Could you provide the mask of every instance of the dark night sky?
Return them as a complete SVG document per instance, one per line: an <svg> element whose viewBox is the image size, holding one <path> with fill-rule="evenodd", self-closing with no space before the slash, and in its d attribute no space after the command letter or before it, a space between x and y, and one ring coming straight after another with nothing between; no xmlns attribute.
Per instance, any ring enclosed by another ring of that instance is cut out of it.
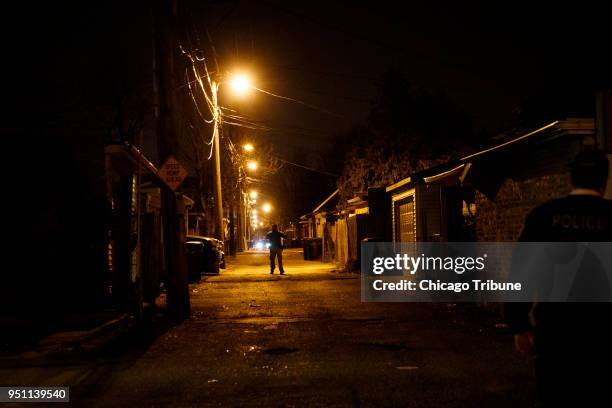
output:
<svg viewBox="0 0 612 408"><path fill-rule="evenodd" d="M490 3L468 6L456 4L436 8L429 2L410 2L410 7L398 8L378 2L366 7L344 2L271 2L240 2L223 20L214 36L229 61L237 52L239 60L252 58L263 87L285 95L294 96L346 116L344 120L305 110L298 106L263 109L262 115L271 120L285 118L303 123L305 127L332 130L362 120L369 110L368 101L375 101L379 94L378 81L390 64L401 64L412 83L445 92L472 116L478 129L498 130L524 98L553 88L571 90L576 87L588 87L591 80L599 81L610 67L604 59L607 38L603 12L582 3L572 6L526 6L530 3L513 2L502 8Z"/></svg>
<svg viewBox="0 0 612 408"><path fill-rule="evenodd" d="M203 34L206 27L211 31L224 67L252 66L258 86L297 98L347 116L344 120L312 112L300 106L264 101L256 110L263 120L298 120L313 129L336 129L362 119L379 95L377 81L391 64L400 63L411 82L446 92L472 115L478 126L495 129L524 97L552 86L567 87L588 85L589 80L599 80L611 68L606 58L605 45L609 39L604 8L584 2L566 5L556 2L511 2L501 6L490 2L435 6L430 2L412 2L401 7L384 2L363 4L359 2L207 1L185 0L194 29ZM115 74L114 70L146 68L125 60L125 48L132 43L127 57L134 61L149 53L147 38L149 11L146 2L114 2L110 1L69 6L61 3L28 5L13 22L11 43L27 58L14 60L17 69L29 64L44 69L41 79L51 79L63 70L68 75Z"/></svg>
<svg viewBox="0 0 612 408"><path fill-rule="evenodd" d="M527 99L547 95L556 102L567 99L577 106L582 104L572 97L582 91L610 84L611 67L607 59L610 19L602 6L582 1L566 5L561 2L496 2L437 5L431 2L407 2L401 7L386 2L266 1L184 1L192 34L210 29L222 68L229 70L245 68L251 71L258 87L337 113L340 117L256 93L246 102L226 100L248 116L274 127L275 131L254 135L257 143L273 143L279 155L309 165L325 167L324 157L334 150L338 133L364 120L380 95L380 80L390 65L400 65L412 84L444 92L473 118L475 127L493 133L502 130L512 119L513 111ZM93 110L100 100L109 103L118 82L124 81L134 93L150 93L150 9L148 1L112 2L29 3L7 14L12 24L5 24L4 69L8 68L8 114L3 127L26 126L37 120L42 126L79 110Z"/></svg>

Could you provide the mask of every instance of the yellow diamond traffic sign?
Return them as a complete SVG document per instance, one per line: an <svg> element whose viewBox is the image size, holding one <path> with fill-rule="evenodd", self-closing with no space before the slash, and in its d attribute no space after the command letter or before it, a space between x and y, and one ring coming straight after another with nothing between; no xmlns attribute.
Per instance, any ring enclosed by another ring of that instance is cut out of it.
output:
<svg viewBox="0 0 612 408"><path fill-rule="evenodd" d="M178 162L174 156L170 156L158 171L158 174L163 181L174 191L178 188L188 174L187 170Z"/></svg>

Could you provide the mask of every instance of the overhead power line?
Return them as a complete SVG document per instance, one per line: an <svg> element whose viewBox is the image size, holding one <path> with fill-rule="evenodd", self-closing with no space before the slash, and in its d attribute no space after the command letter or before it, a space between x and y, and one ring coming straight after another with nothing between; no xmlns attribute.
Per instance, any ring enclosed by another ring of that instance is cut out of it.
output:
<svg viewBox="0 0 612 408"><path fill-rule="evenodd" d="M340 177L339 175L322 170L317 169L307 166L289 161L276 156L275 155L275 159L276 159L283 163L308 170L314 172L326 175L337 178Z"/></svg>
<svg viewBox="0 0 612 408"><path fill-rule="evenodd" d="M311 104L305 102L297 99L284 96L280 95L261 89L262 88L253 87L253 89L276 98L300 104L314 110L344 119L345 116Z"/></svg>

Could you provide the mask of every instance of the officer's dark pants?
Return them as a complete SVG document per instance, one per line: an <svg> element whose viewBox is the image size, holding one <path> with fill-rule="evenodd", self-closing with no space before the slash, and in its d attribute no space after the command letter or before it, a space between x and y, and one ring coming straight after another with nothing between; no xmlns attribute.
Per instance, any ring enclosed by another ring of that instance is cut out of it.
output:
<svg viewBox="0 0 612 408"><path fill-rule="evenodd" d="M603 339L592 336L587 332L568 327L564 332L548 333L543 334L536 331L536 348L537 354L534 360L539 399L544 407L590 407L609 406L611 398L609 393L611 372L610 349L612 345L602 343Z"/></svg>
<svg viewBox="0 0 612 408"><path fill-rule="evenodd" d="M284 270L282 260L282 248L270 248L270 269L272 273L275 269L275 258L279 259L278 260L279 271L284 274Z"/></svg>

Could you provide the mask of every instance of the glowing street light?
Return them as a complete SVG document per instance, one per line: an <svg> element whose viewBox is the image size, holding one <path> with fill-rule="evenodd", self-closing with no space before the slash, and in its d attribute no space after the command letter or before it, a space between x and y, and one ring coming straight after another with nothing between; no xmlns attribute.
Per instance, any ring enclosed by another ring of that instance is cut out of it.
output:
<svg viewBox="0 0 612 408"><path fill-rule="evenodd" d="M245 95L250 89L252 87L250 79L246 75L242 74L236 74L229 80L229 84L234 93L240 96Z"/></svg>
<svg viewBox="0 0 612 408"><path fill-rule="evenodd" d="M251 161L247 162L247 167L248 169L253 171L257 169L258 165L256 161Z"/></svg>
<svg viewBox="0 0 612 408"><path fill-rule="evenodd" d="M243 148L245 152L252 152L254 150L254 146L250 143L247 143L243 145Z"/></svg>
<svg viewBox="0 0 612 408"><path fill-rule="evenodd" d="M235 94L241 96L247 93L252 87L250 79L245 75L234 75L222 82L218 79L223 79L225 78L213 79L209 77L211 92L211 97L206 98L211 107L213 119L213 149L214 153L213 157L214 169L214 200L216 208L215 214L216 232L217 238L223 242L225 240L224 233L224 227L221 176L220 141L219 131L221 126L220 118L222 117L221 108L218 99L219 88L224 82L232 89ZM256 170L257 166L257 162L252 162L247 165L250 170ZM254 148L250 145L251 149L244 147L247 152Z"/></svg>
<svg viewBox="0 0 612 408"><path fill-rule="evenodd" d="M258 194L258 192L254 190L252 190L251 192L250 190L249 197L253 200L257 198Z"/></svg>
<svg viewBox="0 0 612 408"><path fill-rule="evenodd" d="M218 92L222 82L213 79L210 84L212 96L208 102L212 104L213 114L213 133L214 167L214 199L216 207L216 216L217 238L224 242L224 232L222 194L221 177L220 143L219 130L221 123L218 121L221 116L221 108L218 99ZM227 81L229 86L235 94L242 96L246 94L252 87L250 79L245 75L234 75ZM255 168L248 167L253 170L257 169L255 164Z"/></svg>
<svg viewBox="0 0 612 408"><path fill-rule="evenodd" d="M262 227L263 227L264 223L263 222L259 222L259 226Z"/></svg>
<svg viewBox="0 0 612 408"><path fill-rule="evenodd" d="M272 206L268 203L265 203L262 207L262 211L263 209L264 213L268 213L272 210Z"/></svg>
<svg viewBox="0 0 612 408"><path fill-rule="evenodd" d="M258 210L254 209L252 210L252 214L256 216L257 215L257 211Z"/></svg>

